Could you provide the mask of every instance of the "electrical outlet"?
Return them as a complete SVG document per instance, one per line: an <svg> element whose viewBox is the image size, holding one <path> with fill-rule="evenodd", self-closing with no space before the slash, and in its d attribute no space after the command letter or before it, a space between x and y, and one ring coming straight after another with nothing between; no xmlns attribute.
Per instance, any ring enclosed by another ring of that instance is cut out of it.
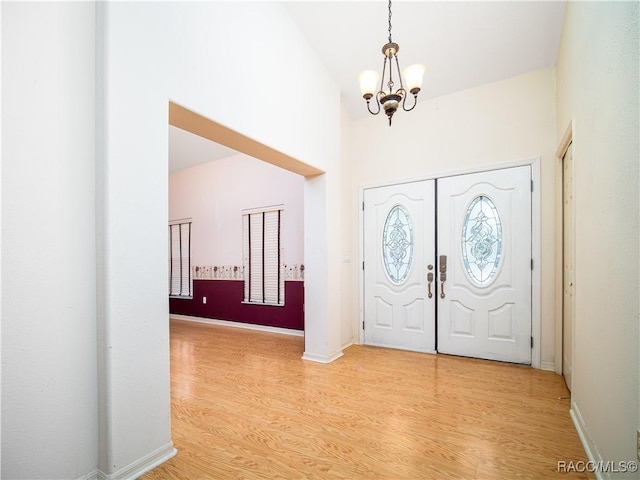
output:
<svg viewBox="0 0 640 480"><path fill-rule="evenodd" d="M202 303L205 304L207 303L207 297L202 297Z"/></svg>

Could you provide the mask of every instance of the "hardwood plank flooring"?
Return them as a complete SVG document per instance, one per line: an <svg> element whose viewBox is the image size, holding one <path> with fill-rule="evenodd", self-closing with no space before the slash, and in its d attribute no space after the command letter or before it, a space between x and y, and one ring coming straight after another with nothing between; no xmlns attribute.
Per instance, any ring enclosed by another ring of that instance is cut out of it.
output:
<svg viewBox="0 0 640 480"><path fill-rule="evenodd" d="M364 346L350 346L343 357L327 366L301 360L304 347L303 338L172 320L171 341L172 433L178 455L142 477L147 480L176 479L182 480L247 478L320 479L483 479L594 478L586 473L557 473L557 461L584 461L588 460L569 416L568 392L560 376L522 366L448 356L423 354Z"/></svg>

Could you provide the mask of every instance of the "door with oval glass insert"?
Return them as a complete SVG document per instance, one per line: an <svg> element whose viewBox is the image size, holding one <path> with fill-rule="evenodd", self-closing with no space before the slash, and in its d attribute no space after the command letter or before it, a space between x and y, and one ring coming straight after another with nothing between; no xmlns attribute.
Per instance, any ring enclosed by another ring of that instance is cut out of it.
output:
<svg viewBox="0 0 640 480"><path fill-rule="evenodd" d="M426 352L435 352L435 282L428 284L429 273L435 275L435 192L433 179L364 190L364 339L366 344ZM432 298L427 295L430 287L433 293Z"/></svg>
<svg viewBox="0 0 640 480"><path fill-rule="evenodd" d="M438 229L439 281L442 276L440 271L444 264L442 256L446 256L445 282L440 282L438 294L437 346L438 352L518 363L531 363L531 220L530 166L525 166L438 179Z"/></svg>

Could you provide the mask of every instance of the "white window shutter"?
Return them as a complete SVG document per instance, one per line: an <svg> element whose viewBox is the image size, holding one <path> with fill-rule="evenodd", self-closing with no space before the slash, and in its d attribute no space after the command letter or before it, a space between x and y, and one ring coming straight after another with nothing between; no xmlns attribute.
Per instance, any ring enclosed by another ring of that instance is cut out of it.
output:
<svg viewBox="0 0 640 480"><path fill-rule="evenodd" d="M249 281L248 281L250 273L249 260L250 256L249 227L249 215L244 213L242 218L243 224L243 267L244 289L244 302L250 302L249 289Z"/></svg>
<svg viewBox="0 0 640 480"><path fill-rule="evenodd" d="M280 300L280 251L279 244L280 230L279 228L280 210L265 212L264 217L264 239L265 243L264 254L264 303L278 304Z"/></svg>
<svg viewBox="0 0 640 480"><path fill-rule="evenodd" d="M179 296L191 296L191 272L190 252L191 230L191 226L190 222L185 224L180 224L180 244L181 248L180 255L180 291Z"/></svg>
<svg viewBox="0 0 640 480"><path fill-rule="evenodd" d="M250 260L249 291L249 301L256 302L263 302L263 244L263 213L250 214L249 221Z"/></svg>
<svg viewBox="0 0 640 480"><path fill-rule="evenodd" d="M169 225L169 296L191 296L192 292L191 255L190 249L191 235L191 223L180 223Z"/></svg>
<svg viewBox="0 0 640 480"><path fill-rule="evenodd" d="M176 296L180 294L180 234L180 225L170 225L170 289L169 294L172 296Z"/></svg>
<svg viewBox="0 0 640 480"><path fill-rule="evenodd" d="M244 300L250 302L280 305L284 304L284 277L282 267L282 238L281 234L282 218L282 209L271 209L262 211L258 210L243 214L243 229L244 235L243 244L244 290Z"/></svg>

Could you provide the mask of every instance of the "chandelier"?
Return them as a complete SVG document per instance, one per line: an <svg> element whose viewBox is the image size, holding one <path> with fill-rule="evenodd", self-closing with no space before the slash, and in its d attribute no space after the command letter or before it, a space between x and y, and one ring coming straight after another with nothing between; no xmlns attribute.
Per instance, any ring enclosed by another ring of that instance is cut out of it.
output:
<svg viewBox="0 0 640 480"><path fill-rule="evenodd" d="M376 115L383 109L388 118L390 127L393 115L401 104L404 111L411 111L417 105L417 96L421 88L425 69L425 65L415 64L408 67L401 74L398 58L399 44L392 42L391 5L391 0L389 0L388 9L388 42L382 48L384 59L380 88L376 93L376 88L380 77L376 71L368 70L361 72L358 76L362 95L367 103L367 109L371 114ZM403 83L403 74L409 91L413 95L414 101L411 107L407 109L406 102L407 93ZM394 62L396 77L399 81L400 87L394 91ZM371 106L371 100L375 96L377 111L372 111ZM385 82L388 67L388 79L386 83L387 90L385 90Z"/></svg>

